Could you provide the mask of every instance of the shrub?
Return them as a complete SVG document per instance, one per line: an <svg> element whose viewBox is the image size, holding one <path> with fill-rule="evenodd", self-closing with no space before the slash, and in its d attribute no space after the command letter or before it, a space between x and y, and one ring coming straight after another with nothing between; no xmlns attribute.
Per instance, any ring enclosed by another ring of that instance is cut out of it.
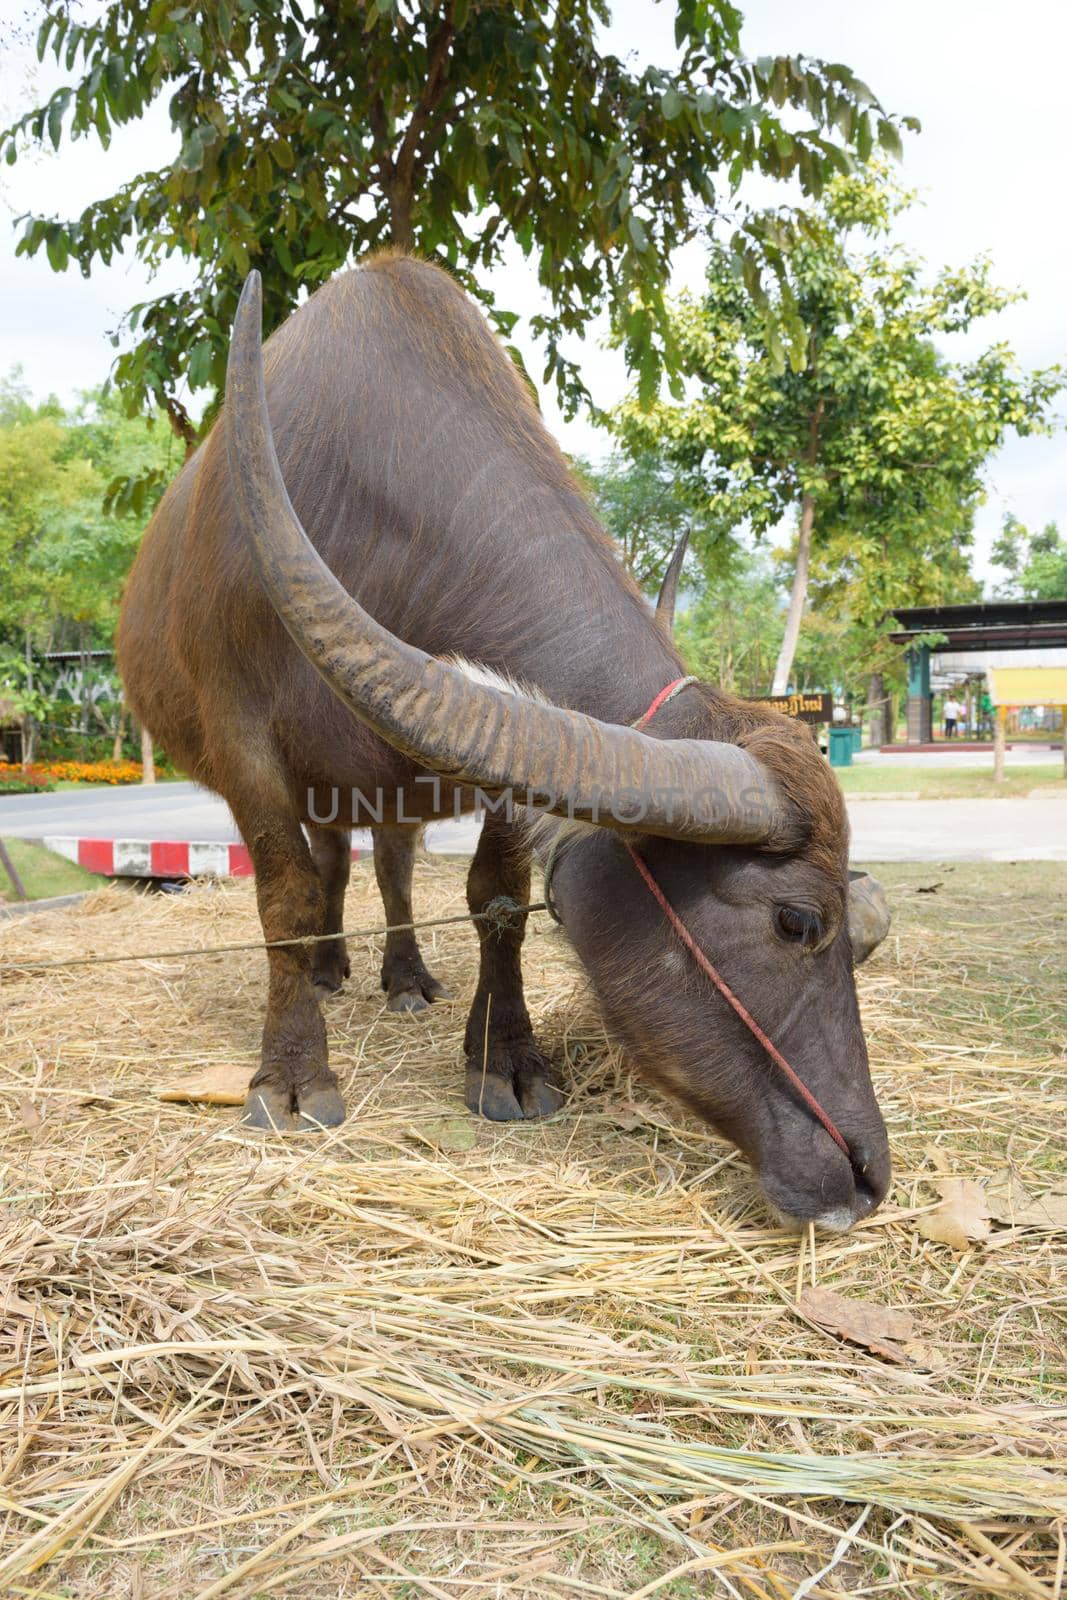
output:
<svg viewBox="0 0 1067 1600"><path fill-rule="evenodd" d="M120 785L139 783L142 777L141 763L130 760L85 762L72 760L38 762L27 770L12 764L0 763L0 792L33 792L54 787L55 782L63 782ZM157 766L157 776L163 775Z"/></svg>
<svg viewBox="0 0 1067 1600"><path fill-rule="evenodd" d="M22 766L0 761L0 794L23 794L49 791L54 788L54 784L44 772L34 768L23 770Z"/></svg>

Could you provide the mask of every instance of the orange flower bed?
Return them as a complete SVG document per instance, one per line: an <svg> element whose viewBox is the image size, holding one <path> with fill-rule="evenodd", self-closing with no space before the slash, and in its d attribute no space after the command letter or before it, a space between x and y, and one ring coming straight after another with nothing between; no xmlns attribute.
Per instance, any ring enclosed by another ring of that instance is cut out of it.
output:
<svg viewBox="0 0 1067 1600"><path fill-rule="evenodd" d="M50 790L53 786L49 779L34 769L25 770L19 765L0 761L0 795L5 793L22 794Z"/></svg>
<svg viewBox="0 0 1067 1600"><path fill-rule="evenodd" d="M35 763L27 770L16 764L0 762L0 787L5 778L22 779L45 786L57 782L65 782L122 785L142 782L142 769L140 763L130 760L86 762L70 760ZM161 775L157 768L157 776Z"/></svg>

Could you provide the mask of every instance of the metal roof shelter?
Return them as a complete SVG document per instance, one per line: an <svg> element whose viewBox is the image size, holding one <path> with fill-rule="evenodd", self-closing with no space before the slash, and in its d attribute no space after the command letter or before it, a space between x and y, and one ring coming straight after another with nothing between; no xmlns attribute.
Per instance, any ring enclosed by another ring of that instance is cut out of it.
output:
<svg viewBox="0 0 1067 1600"><path fill-rule="evenodd" d="M76 649L67 651L55 651L45 652L43 658L48 661L57 662L80 662L84 660L112 660L114 653L112 649L98 649L84 650Z"/></svg>
<svg viewBox="0 0 1067 1600"><path fill-rule="evenodd" d="M959 605L894 609L890 614L900 625L900 631L890 635L894 642L907 644L916 635L933 632L944 634L947 640L941 648L955 652L1010 648L1067 647L1067 598L1060 600L1021 601L996 601Z"/></svg>
<svg viewBox="0 0 1067 1600"><path fill-rule="evenodd" d="M959 667L958 656L979 656L973 667L986 671L997 716L994 731L995 773L1002 775L1006 716L1008 705L1038 704L1060 699L1067 673L1063 664L1067 641L1067 603L1067 599L1034 601L994 601L963 605L902 608L890 613L900 627L889 638L907 647L908 671L907 742L912 745L930 742L932 735L931 653L935 650ZM1067 771L1067 708L1064 704L1064 758ZM926 640L930 634L942 634L942 642L932 647Z"/></svg>

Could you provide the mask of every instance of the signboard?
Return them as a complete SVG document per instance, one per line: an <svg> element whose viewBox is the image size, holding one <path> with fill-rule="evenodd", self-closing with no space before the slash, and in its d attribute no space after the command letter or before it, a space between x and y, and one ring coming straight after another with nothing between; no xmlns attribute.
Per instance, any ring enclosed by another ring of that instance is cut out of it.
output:
<svg viewBox="0 0 1067 1600"><path fill-rule="evenodd" d="M832 721L833 697L830 693L812 692L757 698L754 703L774 709L797 720L812 724L828 723Z"/></svg>
<svg viewBox="0 0 1067 1600"><path fill-rule="evenodd" d="M995 706L1067 705L1067 666L989 666L987 670L990 699Z"/></svg>

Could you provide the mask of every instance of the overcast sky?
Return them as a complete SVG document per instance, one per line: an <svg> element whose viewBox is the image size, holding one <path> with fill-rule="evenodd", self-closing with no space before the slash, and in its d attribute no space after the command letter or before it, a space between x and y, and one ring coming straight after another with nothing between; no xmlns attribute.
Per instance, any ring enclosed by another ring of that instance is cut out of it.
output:
<svg viewBox="0 0 1067 1600"><path fill-rule="evenodd" d="M828 0L738 0L745 15L744 43L749 54L799 52L848 63L894 111L918 115L924 131L906 139L903 178L922 193L923 205L901 221L900 236L936 267L990 253L999 282L1026 289L1029 298L969 335L968 348L1007 339L1028 366L1067 360L1067 274L1064 270L1063 75L1067 51L1067 7L1059 0ZM68 217L140 170L172 159L177 146L160 105L141 124L121 131L106 154L90 140L0 170L0 373L19 363L34 394L58 393L65 399L105 378L114 354L106 337L125 308L181 278L188 269L175 262L153 287L132 258L83 279L73 268L56 277L43 259L15 260L15 217L28 209ZM1053 439L1012 440L990 466L990 499L976 519L979 572L1006 509L1033 526L1055 518L1066 524L1067 436L1061 429ZM668 65L673 56L671 0L615 0L609 43L614 50ZM5 50L0 61L0 119L5 123L59 80L26 49ZM616 355L601 348L603 329L593 330L580 351L588 383L601 405L621 399L626 378ZM545 394L546 418L567 449L596 455L605 450L604 437L581 418L566 423ZM503 303L528 314L538 309L537 287L519 259L503 287ZM678 263L678 283L698 283L701 252L692 246ZM0 20L19 24L30 10L27 0L0 0ZM533 375L542 371L538 353L518 336Z"/></svg>

